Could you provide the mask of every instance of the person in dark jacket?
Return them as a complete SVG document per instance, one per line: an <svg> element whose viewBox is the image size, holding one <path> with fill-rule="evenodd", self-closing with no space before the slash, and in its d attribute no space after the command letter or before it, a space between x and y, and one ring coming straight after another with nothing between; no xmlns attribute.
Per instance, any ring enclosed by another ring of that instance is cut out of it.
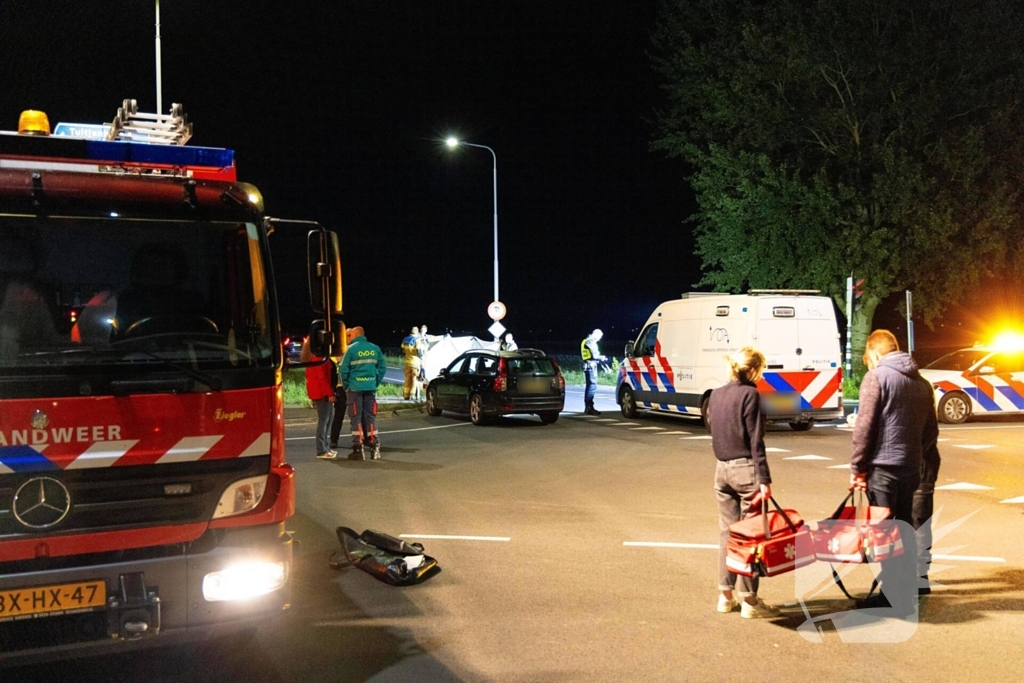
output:
<svg viewBox="0 0 1024 683"><path fill-rule="evenodd" d="M900 351L896 337L887 330L876 330L868 337L864 360L869 369L860 386L859 407L852 440L851 469L851 488L867 491L872 504L890 508L894 519L907 525L900 530L904 551L901 555L882 562L878 579L882 592L872 598L858 602L857 608L892 608L894 616L910 616L916 607L916 575L917 551L913 523L914 495L925 478L931 490L937 476L940 460L937 444L938 430L932 385L919 374L917 365L910 355Z"/></svg>
<svg viewBox="0 0 1024 683"><path fill-rule="evenodd" d="M750 509L756 499L768 499L771 495L771 477L764 444L765 419L761 410L760 397L756 384L761 377L766 363L764 355L752 347L745 347L728 359L731 369L731 381L711 393L708 404L707 415L715 455L718 460L714 485L719 507L720 546L719 551L719 595L717 612L728 613L739 607L743 618L777 617L780 611L757 596L759 577L738 576L728 571L726 564L726 547L729 536L729 525L752 513Z"/></svg>

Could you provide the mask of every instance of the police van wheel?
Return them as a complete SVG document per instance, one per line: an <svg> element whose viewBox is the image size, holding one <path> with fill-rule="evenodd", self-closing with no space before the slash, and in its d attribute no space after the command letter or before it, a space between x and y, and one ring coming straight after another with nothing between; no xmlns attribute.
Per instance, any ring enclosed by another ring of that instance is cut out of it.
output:
<svg viewBox="0 0 1024 683"><path fill-rule="evenodd" d="M559 416L559 411L546 411L538 414L543 424L551 424L557 421Z"/></svg>
<svg viewBox="0 0 1024 683"><path fill-rule="evenodd" d="M701 401L700 408L700 413L702 421L705 427L710 427L708 420L708 412L709 394L703 397Z"/></svg>
<svg viewBox="0 0 1024 683"><path fill-rule="evenodd" d="M937 410L938 418L941 422L952 424L960 424L967 420L971 413L971 406L970 401L966 395L961 392L951 392L943 395L938 404Z"/></svg>
<svg viewBox="0 0 1024 683"><path fill-rule="evenodd" d="M637 417L638 413L636 401L633 392L630 388L626 387L621 391L620 402L621 413L624 417L629 419Z"/></svg>
<svg viewBox="0 0 1024 683"><path fill-rule="evenodd" d="M813 424L813 421L806 422L790 422L789 425L793 431L801 432L810 430Z"/></svg>
<svg viewBox="0 0 1024 683"><path fill-rule="evenodd" d="M426 406L428 415L433 416L439 416L442 414L442 410L437 407L436 392L434 389L429 389L427 392Z"/></svg>

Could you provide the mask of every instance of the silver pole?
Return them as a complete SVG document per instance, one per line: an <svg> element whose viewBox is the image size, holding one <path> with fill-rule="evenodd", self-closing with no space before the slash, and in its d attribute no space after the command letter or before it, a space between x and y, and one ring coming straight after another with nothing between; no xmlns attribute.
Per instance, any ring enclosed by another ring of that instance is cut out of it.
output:
<svg viewBox="0 0 1024 683"><path fill-rule="evenodd" d="M499 295L498 255L498 224L497 201L497 178L496 155L494 159L493 186L494 192L494 301L500 301Z"/></svg>
<svg viewBox="0 0 1024 683"><path fill-rule="evenodd" d="M915 351L914 344L914 327L912 317L912 294L910 290L906 290L906 304L907 326L907 335L908 337L907 352L911 354Z"/></svg>
<svg viewBox="0 0 1024 683"><path fill-rule="evenodd" d="M852 330L853 304L853 276L851 275L847 280L847 304L846 308L847 324L846 347L845 377L852 378Z"/></svg>
<svg viewBox="0 0 1024 683"><path fill-rule="evenodd" d="M161 53L160 14L160 0L155 0L156 31L155 38L156 87L156 109L158 114L163 113L162 100L162 76Z"/></svg>

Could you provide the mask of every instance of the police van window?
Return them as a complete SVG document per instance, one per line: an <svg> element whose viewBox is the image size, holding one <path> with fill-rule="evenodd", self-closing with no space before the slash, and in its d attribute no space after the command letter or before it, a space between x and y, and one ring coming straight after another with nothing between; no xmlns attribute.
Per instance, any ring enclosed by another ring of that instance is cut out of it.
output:
<svg viewBox="0 0 1024 683"><path fill-rule="evenodd" d="M982 360L988 352L976 349L968 349L953 352L938 359L926 366L927 369L946 370L965 372Z"/></svg>
<svg viewBox="0 0 1024 683"><path fill-rule="evenodd" d="M635 354L644 357L655 355L657 336L659 324L655 322L642 332L635 346Z"/></svg>

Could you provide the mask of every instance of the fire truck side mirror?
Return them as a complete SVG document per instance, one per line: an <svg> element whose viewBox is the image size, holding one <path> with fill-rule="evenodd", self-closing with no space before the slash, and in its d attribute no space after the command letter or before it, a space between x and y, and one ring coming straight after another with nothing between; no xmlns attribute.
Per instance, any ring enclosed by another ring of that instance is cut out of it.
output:
<svg viewBox="0 0 1024 683"><path fill-rule="evenodd" d="M320 314L329 315L342 313L342 276L340 260L340 248L337 233L321 229L309 231L307 241L307 260L310 301L313 311Z"/></svg>

